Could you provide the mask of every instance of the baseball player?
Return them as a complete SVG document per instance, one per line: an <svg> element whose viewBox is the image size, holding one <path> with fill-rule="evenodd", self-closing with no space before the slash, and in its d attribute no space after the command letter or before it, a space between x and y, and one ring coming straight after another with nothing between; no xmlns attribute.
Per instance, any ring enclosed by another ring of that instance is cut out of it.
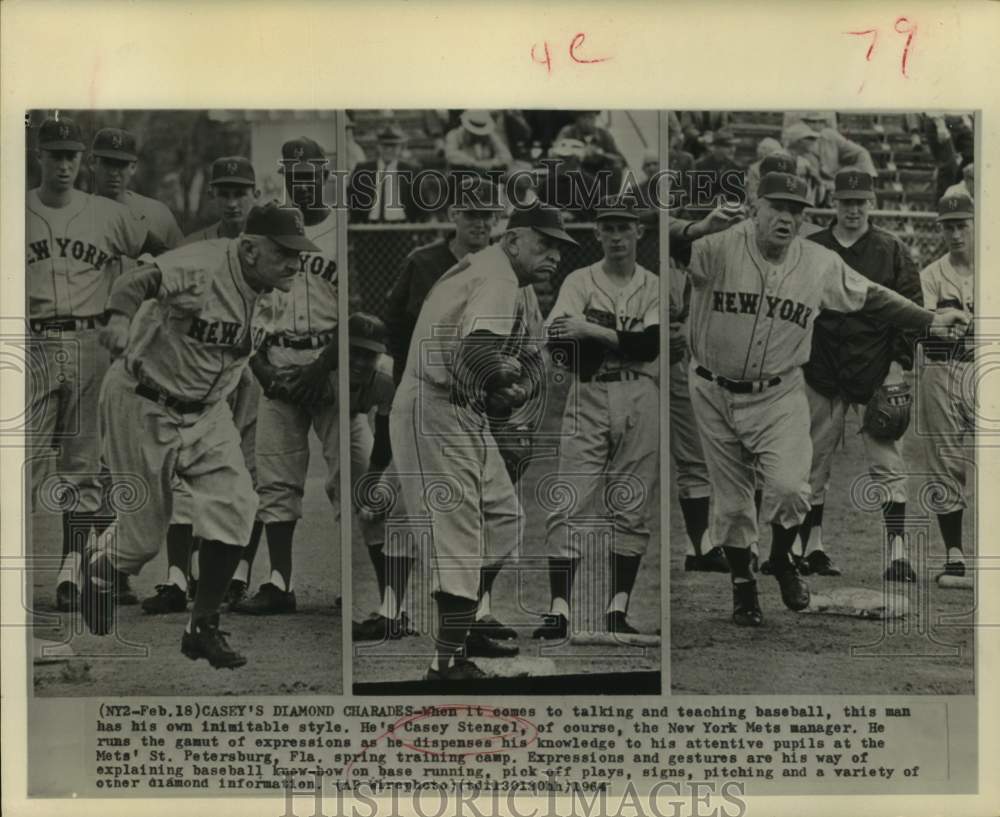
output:
<svg viewBox="0 0 1000 817"><path fill-rule="evenodd" d="M955 576L965 575L962 527L965 506L966 468L972 457L967 440L974 433L975 399L971 368L974 364L974 350L971 343L964 339L953 344L937 341L923 342L920 347L923 365L919 368L918 397L919 425L924 434L928 468L941 496L937 519L946 550L945 574ZM943 196L938 205L938 220L948 244L948 253L930 264L920 272L924 306L933 310L948 308L961 309L971 323L974 311L975 269L974 260L975 234L973 201L968 196Z"/></svg>
<svg viewBox="0 0 1000 817"><path fill-rule="evenodd" d="M293 280L284 319L268 339L265 351L250 362L264 393L258 405L256 444L258 491L260 498L259 520L264 523L272 574L254 596L231 606L236 612L259 615L293 613L297 608L292 582L292 546L295 527L302 514L302 502L309 460L309 430L313 429L321 441L327 468L326 492L339 518L339 411L337 393L338 274L336 256L336 228L334 212L323 203L323 186L329 174L325 150L311 138L299 137L282 144L282 160L286 192L303 216L306 234L314 248L301 256L298 273ZM254 554L250 547L236 576L248 575Z"/></svg>
<svg viewBox="0 0 1000 817"><path fill-rule="evenodd" d="M815 318L810 358L803 367L809 410L813 458L810 477L810 509L800 528L804 559L799 571L808 574L841 575L825 549L822 533L824 504L836 444L843 436L845 419L849 406L867 404L880 384L903 383L903 371L912 369L914 337L864 312L849 315L825 309ZM864 277L894 291L918 304L922 302L918 275L907 248L894 235L869 223L869 213L875 200L871 175L856 168L837 172L833 196L838 214L831 226L810 235L808 239L838 254L845 263ZM884 440L861 428L870 477L889 498L882 510L891 563L885 578L898 581L915 581L915 575L904 555L904 524L907 493L902 441Z"/></svg>
<svg viewBox="0 0 1000 817"><path fill-rule="evenodd" d="M168 207L160 201L139 194L127 188L136 170L138 157L135 136L126 130L114 128L104 128L95 135L91 150L91 168L94 175L95 191L98 195L112 199L126 206L141 219L145 221L150 232L169 250L181 244L183 236L174 216Z"/></svg>
<svg viewBox="0 0 1000 817"><path fill-rule="evenodd" d="M161 550L171 516L175 478L183 482L191 495L194 534L204 540L199 552L199 580L190 619L181 641L181 653L192 659L204 658L216 669L242 666L247 659L230 647L219 627L219 609L251 528L257 502L227 401L249 359L282 318L286 301L274 289L289 293L300 266L300 253L319 249L305 236L300 212L271 205L250 211L244 234L237 239L202 242L167 253L116 282L107 306L111 315L101 339L113 352L125 352L104 378L100 400L103 452L112 474L142 474L148 495L132 512L119 514L116 537L106 537L87 555L80 607L89 629L100 636L111 631L114 610L109 598L116 570L134 575Z"/></svg>
<svg viewBox="0 0 1000 817"><path fill-rule="evenodd" d="M434 590L438 621L434 657L426 675L429 680L480 678L483 671L462 655L471 653L468 640L479 602L482 564L499 565L520 540L524 516L490 427L523 405L541 388L542 368L527 355L529 337L540 337L542 325L532 326L532 303L526 293L534 283L544 284L557 269L561 257L560 244L575 243L564 230L559 211L538 205L513 211L500 242L463 259L435 284L423 305L413 335L403 377L395 395L390 422L391 447L401 481L403 504L408 514L429 517ZM446 479L452 501L442 504L439 490L429 491L441 479Z"/></svg>
<svg viewBox="0 0 1000 817"><path fill-rule="evenodd" d="M789 556L798 528L809 509L809 473L812 461L808 406L801 367L809 358L813 324L821 307L847 313L862 311L903 328L948 335L954 326L964 327L968 319L956 309L933 314L854 271L836 254L797 235L807 200L805 182L791 174L769 173L762 179L752 220L694 242L690 270L692 288L689 332L691 397L714 490L712 541L724 546L733 581L734 623L743 626L759 626L763 621L749 546L757 540L757 516L753 502L755 471L763 477L763 504L759 515L772 527L770 562L785 605L795 611L809 606L809 590Z"/></svg>
<svg viewBox="0 0 1000 817"><path fill-rule="evenodd" d="M32 508L38 507L39 493L52 477L72 486L73 506L63 511L62 564L57 578L56 607L64 613L77 607L82 550L92 527L99 535L113 519L102 501L97 410L98 392L110 359L98 342L98 331L120 256L136 257L145 252L159 253L163 248L148 232L145 224L119 203L74 189L85 148L79 126L69 118L45 120L38 131L38 157L41 168L41 184L26 196L26 282L29 329L28 346L35 385L28 399L29 460L31 464ZM46 496L57 497L61 491L45 488ZM58 450L53 462L52 447Z"/></svg>
<svg viewBox="0 0 1000 817"><path fill-rule="evenodd" d="M194 599L198 564L194 547L190 497L183 483L178 481L176 486L171 524L167 534L167 553L168 571L165 583L156 585L154 594L142 601L142 610L150 615L186 611L188 595ZM242 233L248 213L259 196L252 164L245 157L233 156L219 158L212 164L210 182L211 195L218 207L221 217L219 221L189 235L181 241L181 246L223 238L235 238ZM256 460L254 446L260 386L248 367L243 372L239 383L228 399L237 428L240 433L245 461L256 488ZM243 600L247 589L246 560L241 561L227 591L226 602L231 605ZM255 552L262 530L262 523L255 520L247 550Z"/></svg>
<svg viewBox="0 0 1000 817"><path fill-rule="evenodd" d="M546 324L553 348L570 353L570 368L575 374L575 395L567 399L559 455L559 475L573 487L573 505L550 513L546 533L549 555L550 612L533 637L562 640L567 637L572 586L580 559L580 530L588 525L586 517L601 491L607 498L616 492L613 484L625 475L638 481L638 488L626 488L624 493L638 493L639 499L622 508L606 508L615 530L610 552L611 595L606 612L607 630L613 633L638 633L625 619L641 559L649 545L649 502L655 494L659 475L659 426L658 365L659 345L659 277L636 263L636 245L643 232L637 212L624 201L614 201L598 210L595 230L604 258L566 276Z"/></svg>

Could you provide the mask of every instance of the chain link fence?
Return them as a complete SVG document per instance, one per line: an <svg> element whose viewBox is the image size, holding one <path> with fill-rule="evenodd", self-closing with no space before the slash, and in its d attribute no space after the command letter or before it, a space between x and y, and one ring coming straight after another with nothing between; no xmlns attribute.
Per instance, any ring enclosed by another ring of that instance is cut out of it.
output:
<svg viewBox="0 0 1000 817"><path fill-rule="evenodd" d="M873 210L870 214L870 222L895 234L908 248L917 267L921 269L945 253L947 248L940 229L936 222L936 213L920 211L883 211ZM831 209L806 210L806 219L824 227L833 221L837 211Z"/></svg>

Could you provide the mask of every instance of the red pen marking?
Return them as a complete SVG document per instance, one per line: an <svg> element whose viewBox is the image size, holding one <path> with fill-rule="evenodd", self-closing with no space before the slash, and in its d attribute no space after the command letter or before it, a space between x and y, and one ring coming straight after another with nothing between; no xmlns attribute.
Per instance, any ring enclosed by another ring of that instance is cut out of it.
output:
<svg viewBox="0 0 1000 817"><path fill-rule="evenodd" d="M576 48L584 44L586 37L584 33L581 32L576 34L570 44L569 51L570 58L577 63L586 64L593 64L608 61L612 57L602 57L587 59L576 56Z"/></svg>
<svg viewBox="0 0 1000 817"><path fill-rule="evenodd" d="M908 18L904 17L899 17L894 24L894 30L898 33L907 35L906 41L903 49L901 61L901 71L903 76L908 78L907 69L908 66L909 52L917 30L916 24L911 24ZM906 28L901 28L899 24L905 24Z"/></svg>
<svg viewBox="0 0 1000 817"><path fill-rule="evenodd" d="M878 29L868 29L870 30L858 31L850 31L845 33L858 36L872 35L872 41L866 53L865 61L870 61L878 41Z"/></svg>
<svg viewBox="0 0 1000 817"><path fill-rule="evenodd" d="M547 73L551 73L552 67L551 55L549 49L549 45L547 41L543 42L545 57L543 61L536 58L536 44L533 44L530 51L532 61L546 66Z"/></svg>

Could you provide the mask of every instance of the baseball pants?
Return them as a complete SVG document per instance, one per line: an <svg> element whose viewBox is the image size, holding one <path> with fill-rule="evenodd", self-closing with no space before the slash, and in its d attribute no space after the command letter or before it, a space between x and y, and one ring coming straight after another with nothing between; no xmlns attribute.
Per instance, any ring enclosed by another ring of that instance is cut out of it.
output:
<svg viewBox="0 0 1000 817"><path fill-rule="evenodd" d="M503 460L484 419L471 410L452 405L447 390L425 384L414 384L396 391L390 422L390 438L404 507L393 509L393 522L402 509L409 518L418 517L430 523L419 541L430 546L433 590L477 601L481 565L502 562L520 542L524 523L523 512Z"/></svg>
<svg viewBox="0 0 1000 817"><path fill-rule="evenodd" d="M352 508L356 511L358 506L358 493L361 489L360 482L367 472L374 441L374 436L371 425L371 419L368 414L356 413L350 418L351 451ZM370 520L355 515L365 546L372 547L385 543L385 519ZM384 472L383 480L391 484L391 467Z"/></svg>
<svg viewBox="0 0 1000 817"><path fill-rule="evenodd" d="M100 393L100 419L104 456L112 476L112 491L123 490L134 479L132 507L120 509L116 526L115 566L133 576L165 546L167 529L172 516L175 478L186 488L191 498L193 535L239 547L248 541L258 502L240 446L240 437L227 402L217 401L198 414L177 412L135 393L137 382L120 360L109 369Z"/></svg>
<svg viewBox="0 0 1000 817"><path fill-rule="evenodd" d="M702 498L711 496L711 486L699 431L692 407L688 379L688 364L686 360L671 365L669 372L670 447L675 469L675 483L680 499Z"/></svg>
<svg viewBox="0 0 1000 817"><path fill-rule="evenodd" d="M967 480L967 467L974 462L974 410L975 402L972 390L973 363L948 363L928 361L918 372L918 420L916 426L924 441L928 471L939 484L934 494L934 513L944 514L963 509L968 505L965 496Z"/></svg>
<svg viewBox="0 0 1000 817"><path fill-rule="evenodd" d="M593 526L595 515L610 520L613 532L611 551L628 556L642 556L650 540L649 506L656 493L659 477L659 393L654 379L640 375L635 381L578 383L568 397L562 425L558 469L559 483L546 493L564 494L568 500L549 514L547 521L547 546L550 556L577 559L582 557L581 540ZM603 496L605 508L595 511L594 506L599 496Z"/></svg>
<svg viewBox="0 0 1000 817"><path fill-rule="evenodd" d="M736 394L695 374L693 362L690 374L691 403L699 424L714 496L711 541L722 546L745 548L758 541L754 491L759 479L763 480L763 498L760 520L788 528L800 525L809 509L809 476L812 460L812 448L809 433L809 411L801 369L796 369L781 376L781 383L755 394Z"/></svg>
<svg viewBox="0 0 1000 817"><path fill-rule="evenodd" d="M310 428L314 429L322 445L322 453L327 466L325 491L339 519L339 400L335 397L322 405L308 406L292 405L281 400L262 397L259 402L256 441L256 450L260 507L258 519L265 523L299 520L303 516L302 504L310 456L308 435ZM335 383L336 371L331 376Z"/></svg>
<svg viewBox="0 0 1000 817"><path fill-rule="evenodd" d="M813 452L810 480L812 505L824 504L830 479L835 449L844 432L846 414L852 404L840 396L828 397L818 392L806 382L805 389L810 411L810 430ZM907 502L906 468L903 458L903 441L879 440L863 430L859 432L864 444L869 476L874 483L884 488L888 501L903 503Z"/></svg>
<svg viewBox="0 0 1000 817"><path fill-rule="evenodd" d="M27 341L28 363L26 372L27 390L27 414L25 421L31 482L32 510L93 512L100 510L102 500L101 449L97 408L101 384L110 363L109 354L98 342L99 329L86 329L49 335L30 333Z"/></svg>

